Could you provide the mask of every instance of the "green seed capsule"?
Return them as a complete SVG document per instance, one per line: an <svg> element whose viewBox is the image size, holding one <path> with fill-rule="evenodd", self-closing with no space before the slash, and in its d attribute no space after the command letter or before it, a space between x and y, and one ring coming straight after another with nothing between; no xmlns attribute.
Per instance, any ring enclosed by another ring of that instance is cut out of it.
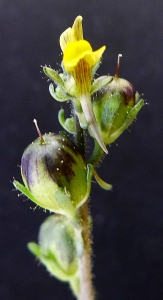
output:
<svg viewBox="0 0 163 300"><path fill-rule="evenodd" d="M21 162L21 172L23 181L25 186L22 185L14 180L14 186L34 202L38 205L53 212L68 215L74 215L77 208L81 206L87 199L89 195L92 172L90 172L91 168L86 166L80 151L74 143L73 143L66 137L50 133L42 136L41 141L39 137L31 144L27 148L24 152Z"/></svg>
<svg viewBox="0 0 163 300"><path fill-rule="evenodd" d="M144 104L144 100L140 98L139 94L135 92L133 87L131 83L126 80L115 76L111 82L104 88L97 92L96 96L94 97L93 106L94 113L97 121L99 131L105 144L105 145L109 144L113 142L121 135L124 130L128 128L135 118L141 108Z"/></svg>

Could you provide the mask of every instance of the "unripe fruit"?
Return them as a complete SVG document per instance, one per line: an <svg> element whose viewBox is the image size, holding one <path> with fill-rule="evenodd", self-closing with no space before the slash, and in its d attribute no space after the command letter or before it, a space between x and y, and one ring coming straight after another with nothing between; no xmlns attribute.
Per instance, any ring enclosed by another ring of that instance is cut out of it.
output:
<svg viewBox="0 0 163 300"><path fill-rule="evenodd" d="M134 120L139 111L144 104L144 100L140 98L139 94L137 92L135 93L134 89L131 83L126 80L115 76L112 81L104 88L97 92L96 96L94 97L93 106L94 113L97 121L99 131L101 135L105 145L109 144L113 142L121 135L123 131L129 127L129 126Z"/></svg>
<svg viewBox="0 0 163 300"><path fill-rule="evenodd" d="M90 186L91 175L88 184L87 168L80 151L77 146L66 137L61 135L57 135L53 133L49 133L42 136L29 145L24 152L21 162L21 171L23 180L25 187L16 181L13 182L16 188L23 193L38 205L53 212L64 214L71 213L75 208L75 210L88 199L90 188L87 187Z"/></svg>

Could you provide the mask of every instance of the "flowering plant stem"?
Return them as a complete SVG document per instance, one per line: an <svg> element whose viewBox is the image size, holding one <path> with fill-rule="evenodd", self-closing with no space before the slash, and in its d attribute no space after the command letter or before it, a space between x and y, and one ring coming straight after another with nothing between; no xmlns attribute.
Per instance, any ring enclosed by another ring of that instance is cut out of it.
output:
<svg viewBox="0 0 163 300"><path fill-rule="evenodd" d="M82 221L82 234L84 245L84 249L82 257L78 258L79 278L80 293L78 299L79 300L93 300L94 298L94 291L92 281L92 274L91 255L92 251L91 248L92 240L91 242L91 237L90 226L89 217L88 200L81 206L80 210L80 214ZM84 157L85 157L85 145L83 129L80 126L77 114L73 113L75 114L75 134L74 134L76 142ZM75 111L75 106L74 108L74 113Z"/></svg>
<svg viewBox="0 0 163 300"><path fill-rule="evenodd" d="M91 251L92 253L91 246L91 238L89 220L88 205L88 201L86 201L80 209L80 213L83 221L83 229L82 233L84 244L84 251L82 257L78 259L79 274L80 288L80 294L78 298L78 300L93 300L94 298L94 291L92 281L92 275L91 268L92 270L91 263Z"/></svg>

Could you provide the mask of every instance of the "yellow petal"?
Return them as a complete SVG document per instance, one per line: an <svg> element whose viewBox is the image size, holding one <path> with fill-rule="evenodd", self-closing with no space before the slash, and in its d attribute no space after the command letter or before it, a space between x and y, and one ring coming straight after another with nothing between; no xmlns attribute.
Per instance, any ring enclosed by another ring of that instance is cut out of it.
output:
<svg viewBox="0 0 163 300"><path fill-rule="evenodd" d="M68 28L61 34L60 39L60 46L62 50L63 54L67 45L71 42L72 42L84 39L83 38L83 33L82 22L82 18L83 17L79 16L75 19L73 26Z"/></svg>
<svg viewBox="0 0 163 300"><path fill-rule="evenodd" d="M90 44L86 41L82 40L81 41L73 42L70 43L66 46L63 58L63 63L66 71L69 72L73 71L74 67L78 64L79 60L80 60L85 57L86 53L88 55L92 53L92 49Z"/></svg>
<svg viewBox="0 0 163 300"><path fill-rule="evenodd" d="M69 44L71 42L75 41L74 32L73 34L72 28L68 27L70 28L67 29L61 34L60 39L60 46L62 50L63 54L64 52L64 51L68 43Z"/></svg>
<svg viewBox="0 0 163 300"><path fill-rule="evenodd" d="M86 53L84 57L84 60L88 62L87 63L91 66L89 67L93 67L101 58L106 48L106 46L102 46L102 47L95 51L91 53Z"/></svg>
<svg viewBox="0 0 163 300"><path fill-rule="evenodd" d="M64 67L67 72L72 72L74 68L78 63L81 59L83 59L87 62L91 69L100 59L106 47L104 46L97 50L93 52L92 48L88 41L84 40L79 40L81 41L71 42L68 44L67 45L64 52L63 61Z"/></svg>
<svg viewBox="0 0 163 300"><path fill-rule="evenodd" d="M82 16L78 16L75 20L73 25L72 28L73 34L75 38L76 41L83 40L83 33L82 22L82 18L83 20Z"/></svg>

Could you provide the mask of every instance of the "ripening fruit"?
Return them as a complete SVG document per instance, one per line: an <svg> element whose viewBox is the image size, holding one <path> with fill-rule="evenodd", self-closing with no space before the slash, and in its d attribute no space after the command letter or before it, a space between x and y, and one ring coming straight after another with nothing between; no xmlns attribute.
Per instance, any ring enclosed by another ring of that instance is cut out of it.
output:
<svg viewBox="0 0 163 300"><path fill-rule="evenodd" d="M144 100L140 98L139 94L135 91L131 83L126 80L115 76L111 82L104 88L97 92L96 96L94 97L93 106L94 113L97 121L99 131L105 145L109 144L115 141L122 133L126 129L127 129L134 120L139 111L144 104Z"/></svg>
<svg viewBox="0 0 163 300"><path fill-rule="evenodd" d="M53 212L63 214L71 214L87 200L90 192L91 174L89 177L91 167L85 165L85 162L77 146L66 137L61 135L57 135L53 133L49 133L44 135L37 139L27 147L23 154L21 162L21 172L24 186L15 180L14 181L14 186L34 202L38 205Z"/></svg>

